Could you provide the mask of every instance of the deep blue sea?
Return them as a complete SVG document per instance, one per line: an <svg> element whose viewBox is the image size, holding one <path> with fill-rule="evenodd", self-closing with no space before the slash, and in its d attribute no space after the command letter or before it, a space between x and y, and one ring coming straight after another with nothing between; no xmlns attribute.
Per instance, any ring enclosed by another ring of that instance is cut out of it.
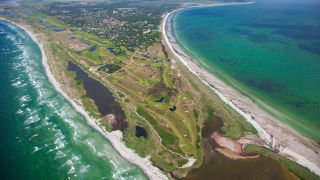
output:
<svg viewBox="0 0 320 180"><path fill-rule="evenodd" d="M45 72L41 62L41 54L39 48L23 30L14 25L4 21L0 20L0 81L1 85L0 92L0 136L1 140L0 149L0 159L1 157L0 169L1 179L104 179L146 179L141 170L135 166L128 163L115 151L107 140L87 125L84 118L80 115L67 103L65 99L56 92L45 76Z"/></svg>

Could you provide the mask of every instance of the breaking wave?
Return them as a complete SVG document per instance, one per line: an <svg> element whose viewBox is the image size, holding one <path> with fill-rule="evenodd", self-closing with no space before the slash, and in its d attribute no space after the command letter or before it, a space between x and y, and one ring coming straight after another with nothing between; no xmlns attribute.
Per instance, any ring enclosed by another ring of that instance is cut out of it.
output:
<svg viewBox="0 0 320 180"><path fill-rule="evenodd" d="M0 30L0 36L4 36L11 43L14 48L0 48L0 52L5 51L9 55L13 57L9 64L12 74L9 85L13 90L12 100L16 102L16 108L14 111L14 115L17 120L17 128L21 131L16 138L19 143L23 145L30 159L36 159L37 169L46 164L46 167L42 167L44 172L48 168L52 168L52 172L58 171L62 178L99 179L146 179L141 170L125 161L120 156L102 136L87 125L85 120L58 94L47 80L44 70L41 63L41 55L39 49L26 33L11 24L8 24L9 32Z"/></svg>

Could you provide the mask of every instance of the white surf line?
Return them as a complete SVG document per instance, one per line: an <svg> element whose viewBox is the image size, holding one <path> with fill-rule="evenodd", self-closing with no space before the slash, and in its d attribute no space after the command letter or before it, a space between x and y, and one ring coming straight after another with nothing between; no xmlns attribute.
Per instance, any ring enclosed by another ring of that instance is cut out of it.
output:
<svg viewBox="0 0 320 180"><path fill-rule="evenodd" d="M149 122L143 117L138 114L135 107L129 104L129 107L134 111L136 115L145 121L152 129L156 134L158 137L160 141L160 145L167 151L169 152L177 155L184 159L188 160L188 162L183 166L179 168L187 168L193 165L194 162L196 162L196 159L193 157L186 157L165 147L162 143L162 139L161 137ZM110 87L117 96L121 99L119 95L116 92L116 91L110 83L104 78L99 75L99 74L89 70L92 73L98 77ZM131 64L133 63L133 60L131 55L131 62L129 63L124 67L116 71L111 74L107 75L108 76L112 75L112 74L117 72L126 68ZM71 55L69 51L68 53L71 57L75 59L72 54ZM117 90L124 94L126 94L119 90ZM86 64L82 64L82 65L87 66ZM67 52L65 48L64 50Z"/></svg>
<svg viewBox="0 0 320 180"><path fill-rule="evenodd" d="M99 126L99 120L97 119L91 118L85 110L71 99L68 96L61 88L59 84L53 75L47 62L47 58L44 51L43 47L36 38L36 36L24 27L15 23L11 21L0 17L0 19L14 24L24 30L32 39L39 47L41 52L42 58L42 63L45 70L46 75L49 81L53 86L55 90L65 98L75 110L83 116L86 120L88 125L93 128L97 131L110 142L114 149L118 152L120 156L128 162L139 167L150 180L168 180L168 177L158 168L152 165L152 163L149 159L149 157L143 158L138 155L131 149L127 147L122 140L122 132L120 131L107 132L105 128Z"/></svg>
<svg viewBox="0 0 320 180"><path fill-rule="evenodd" d="M135 153L132 149L127 148L121 139L122 139L122 132L120 131L107 132L98 126L99 123L97 119L95 119L91 118L83 108L71 100L63 91L60 87L60 86L54 77L51 73L50 68L47 63L47 60L45 54L43 50L42 45L39 45L40 48L42 53L43 58L42 59L43 66L45 67L46 73L49 80L53 85L57 91L58 92L65 97L66 100L69 101L76 111L83 115L87 121L88 125L94 128L95 129L102 135L111 143L115 150L117 150L122 157L129 162L137 166L142 169L146 176L150 179L168 179L158 168L154 167L148 158L142 158L136 154Z"/></svg>
<svg viewBox="0 0 320 180"><path fill-rule="evenodd" d="M169 26L170 24L171 23L167 24L168 17L172 14L177 12L183 10L183 8L181 8L167 14L164 20L163 27L162 26L163 30L162 31L165 38L165 40L168 45L170 49L181 62L187 67L189 71L196 75L202 82L208 86L227 104L240 114L251 124L256 128L260 137L268 143L272 142L273 141L270 135L255 121L247 114L241 110L237 107L230 101L221 93L215 88L212 87L208 82L204 80L202 76L192 69L188 64L176 51L172 46L167 36L166 26ZM215 6L230 5L239 5L238 4L231 4L219 4ZM211 5L214 6L216 5Z"/></svg>
<svg viewBox="0 0 320 180"><path fill-rule="evenodd" d="M156 134L158 137L160 141L160 145L167 151L173 154L175 154L179 156L184 159L188 160L188 162L180 168L187 168L193 165L194 162L196 162L196 159L193 157L186 157L165 147L162 143L162 139L160 135L158 133L148 121L143 117L138 114L135 107L130 104L129 105L130 109L134 111L135 114L146 122ZM121 99L119 95L115 92L117 92L110 83L106 79L102 77L97 73L93 72L95 71L89 71L92 73L96 76L98 77L110 87L117 96ZM124 67L120 69L121 71L122 70L129 66L133 62L132 55L131 58L131 62ZM118 91L124 94L126 94L119 90ZM113 73L108 75L106 76L109 76L113 74ZM73 56L68 52L71 57ZM87 65L85 64L81 64L85 66ZM113 72L117 72L120 70ZM65 51L67 52L66 49Z"/></svg>
<svg viewBox="0 0 320 180"><path fill-rule="evenodd" d="M198 77L201 81L215 92L220 98L222 100L227 104L233 109L245 118L248 122L254 126L258 132L259 137L268 143L271 143L274 148L275 144L275 138L273 137L264 130L257 122L252 119L252 117L241 110L234 104L229 100L219 91L215 88L210 85L199 73L193 70L191 66L189 66L187 62L180 56L172 46L172 45L168 37L167 33L172 33L167 31L166 27L171 25L168 21L169 16L182 10L187 8L184 8L180 8L169 13L165 16L162 28L162 32L164 37L167 44L170 49L174 54L183 64L188 70ZM319 176L320 176L320 168L313 163L308 160L304 157L296 153L290 149L285 147L281 147L279 152L292 157L295 159L297 163L307 168L311 171ZM239 5L239 3L224 3L226 4L222 4L215 5L217 6L230 5ZM241 4L250 4L255 2L251 2L249 3L240 3ZM192 8L193 7L188 7L188 8ZM210 6L216 6L214 5L213 5ZM193 6L196 7L198 6Z"/></svg>

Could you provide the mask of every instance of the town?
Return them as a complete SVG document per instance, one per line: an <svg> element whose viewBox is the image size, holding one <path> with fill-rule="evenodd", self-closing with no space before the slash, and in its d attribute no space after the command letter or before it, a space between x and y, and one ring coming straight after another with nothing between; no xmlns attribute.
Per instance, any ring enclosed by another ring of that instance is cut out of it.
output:
<svg viewBox="0 0 320 180"><path fill-rule="evenodd" d="M155 4L146 6L145 4L141 3L130 4L126 3L106 3L84 2L69 2L63 3L58 2L50 4L39 5L34 8L43 13L54 17L74 27L74 30L80 30L97 35L101 38L107 39L118 45L126 47L128 50L133 51L143 48L147 48L148 46L160 41L161 37L160 29L161 19L163 14L172 10L178 7L178 4Z"/></svg>

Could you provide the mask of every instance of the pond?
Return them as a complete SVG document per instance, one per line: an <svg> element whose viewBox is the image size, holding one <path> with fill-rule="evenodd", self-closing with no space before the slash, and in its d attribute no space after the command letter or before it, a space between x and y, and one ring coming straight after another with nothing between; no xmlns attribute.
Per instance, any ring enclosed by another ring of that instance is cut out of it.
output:
<svg viewBox="0 0 320 180"><path fill-rule="evenodd" d="M136 135L138 138L142 136L142 137L147 138L147 134L144 128L140 127L141 126L136 126Z"/></svg>
<svg viewBox="0 0 320 180"><path fill-rule="evenodd" d="M123 131L126 127L125 119L125 115L120 105L115 99L109 89L103 85L98 81L89 77L87 73L82 70L79 66L70 61L68 61L68 70L76 72L76 80L80 80L83 82L84 88L86 91L86 95L94 101L98 109L102 116L107 116L105 115L111 114L115 115L116 121L117 121L116 125L111 129L114 130L119 130Z"/></svg>

